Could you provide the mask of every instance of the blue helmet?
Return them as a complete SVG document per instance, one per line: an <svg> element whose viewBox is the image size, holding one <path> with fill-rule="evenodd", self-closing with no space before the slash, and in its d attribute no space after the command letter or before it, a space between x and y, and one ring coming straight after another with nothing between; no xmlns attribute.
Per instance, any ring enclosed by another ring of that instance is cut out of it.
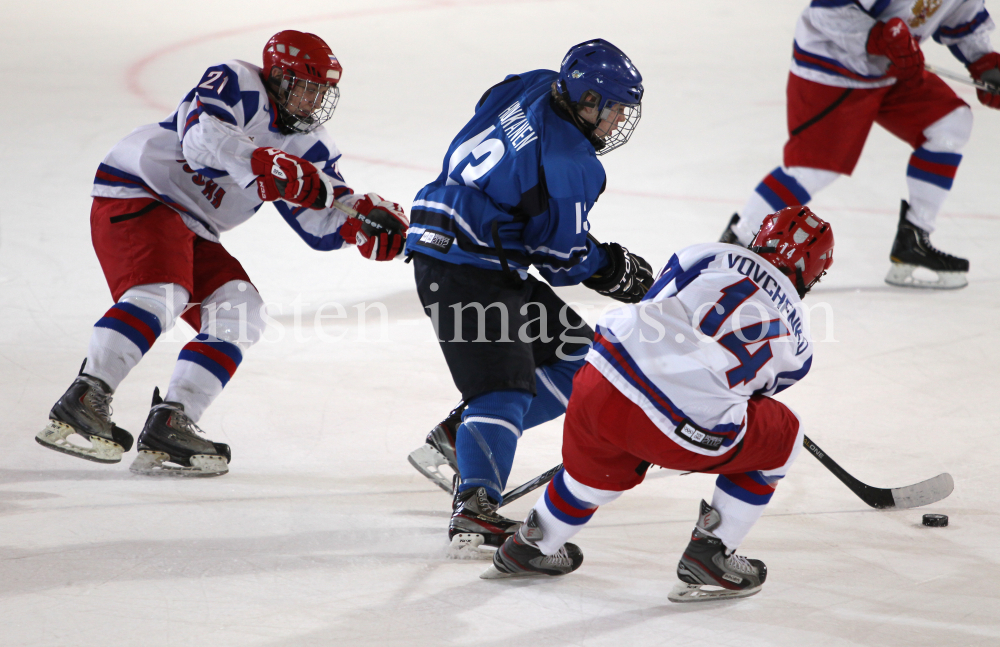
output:
<svg viewBox="0 0 1000 647"><path fill-rule="evenodd" d="M558 89L560 95L576 113L581 109L596 108L598 117L596 123L579 124L594 144L598 154L603 154L626 143L640 118L643 89L641 75L624 52L603 39L595 39L573 46L563 59L559 72ZM602 123L609 120L610 125Z"/></svg>

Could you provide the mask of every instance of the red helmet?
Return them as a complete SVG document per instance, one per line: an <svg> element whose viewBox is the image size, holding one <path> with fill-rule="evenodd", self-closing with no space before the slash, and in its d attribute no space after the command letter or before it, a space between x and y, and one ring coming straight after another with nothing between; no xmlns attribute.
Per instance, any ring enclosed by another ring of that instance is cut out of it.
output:
<svg viewBox="0 0 1000 647"><path fill-rule="evenodd" d="M266 44L263 53L263 74L278 106L282 124L287 131L303 133L313 130L331 117L339 98L338 84L342 74L342 67L327 44L316 35L292 30L285 30L274 35Z"/></svg>
<svg viewBox="0 0 1000 647"><path fill-rule="evenodd" d="M748 248L773 265L783 273L793 278L800 298L813 286L833 263L834 238L831 226L812 212L808 207L797 205L787 207L765 218L761 228Z"/></svg>

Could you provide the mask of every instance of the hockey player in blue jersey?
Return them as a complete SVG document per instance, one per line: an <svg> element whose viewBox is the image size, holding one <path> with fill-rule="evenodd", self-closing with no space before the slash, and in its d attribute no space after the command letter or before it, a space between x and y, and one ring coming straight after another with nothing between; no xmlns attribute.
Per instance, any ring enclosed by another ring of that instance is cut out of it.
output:
<svg viewBox="0 0 1000 647"><path fill-rule="evenodd" d="M445 156L441 174L415 196L405 254L413 261L419 297L432 322L463 403L429 434L425 444L410 454L410 463L449 492L454 488L439 468L446 463L457 473L449 535L456 550L500 544L519 524L497 514L521 431L564 414L573 379L593 339L593 330L544 283L526 272L532 265L551 286L582 284L627 304L640 300L653 281L649 264L617 243L601 244L589 235L589 214L606 185L605 171L598 157L627 143L639 119L643 91L641 75L623 51L600 38L571 47L558 72L543 69L510 76L487 90L476 106L475 115L453 140Z"/></svg>

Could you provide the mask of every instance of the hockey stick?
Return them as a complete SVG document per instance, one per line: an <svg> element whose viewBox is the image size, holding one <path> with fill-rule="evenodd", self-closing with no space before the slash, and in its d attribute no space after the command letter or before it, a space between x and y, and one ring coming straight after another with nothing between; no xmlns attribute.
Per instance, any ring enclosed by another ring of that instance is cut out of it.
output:
<svg viewBox="0 0 1000 647"><path fill-rule="evenodd" d="M503 499L502 503L497 507L502 507L515 500L531 492L548 483L563 466L561 463L534 478L517 487L510 490L502 495Z"/></svg>
<svg viewBox="0 0 1000 647"><path fill-rule="evenodd" d="M804 436L803 446L841 481L869 506L878 509L905 509L932 504L949 496L954 488L954 480L950 474L944 473L930 479L911 485L895 488L877 488L861 482L850 474L831 458L809 438ZM559 464L544 473L504 494L500 508L548 483L563 464Z"/></svg>
<svg viewBox="0 0 1000 647"><path fill-rule="evenodd" d="M932 73L964 84L969 85L993 94L1000 94L1000 87L980 80L976 80L966 76L948 71L928 64L924 66L926 70Z"/></svg>
<svg viewBox="0 0 1000 647"><path fill-rule="evenodd" d="M835 462L809 438L804 436L803 443L806 449L861 499L870 506L877 509L906 509L930 504L942 500L951 494L954 488L954 481L950 474L944 473L932 478L912 485L895 488L876 488L860 482Z"/></svg>

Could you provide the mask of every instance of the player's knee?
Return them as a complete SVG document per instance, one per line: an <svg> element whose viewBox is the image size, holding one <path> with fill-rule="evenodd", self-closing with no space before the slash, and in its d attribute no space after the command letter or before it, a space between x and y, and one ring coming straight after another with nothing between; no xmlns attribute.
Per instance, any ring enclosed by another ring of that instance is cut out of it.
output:
<svg viewBox="0 0 1000 647"><path fill-rule="evenodd" d="M564 470L562 474L562 482L573 496L580 501L585 502L593 506L602 506L615 500L621 496L623 492L618 491L598 489L581 483L572 477L569 472Z"/></svg>
<svg viewBox="0 0 1000 647"><path fill-rule="evenodd" d="M183 311L190 297L186 289L176 284L167 284L151 284L135 286L127 290L117 302L122 303L128 303L144 310L156 316L164 333L174 325L177 318Z"/></svg>
<svg viewBox="0 0 1000 647"><path fill-rule="evenodd" d="M470 399L463 418L484 416L498 418L508 422L519 429L523 429L523 421L532 401L532 396L530 392L514 389L493 391Z"/></svg>
<svg viewBox="0 0 1000 647"><path fill-rule="evenodd" d="M256 289L247 281L237 280L228 282L211 294L202 304L202 328L201 332L232 343L244 351L260 340L266 327L263 315L264 303Z"/></svg>
<svg viewBox="0 0 1000 647"><path fill-rule="evenodd" d="M942 152L959 153L971 137L973 118L971 109L967 106L962 106L940 119L923 131L927 141L921 147L934 152Z"/></svg>

